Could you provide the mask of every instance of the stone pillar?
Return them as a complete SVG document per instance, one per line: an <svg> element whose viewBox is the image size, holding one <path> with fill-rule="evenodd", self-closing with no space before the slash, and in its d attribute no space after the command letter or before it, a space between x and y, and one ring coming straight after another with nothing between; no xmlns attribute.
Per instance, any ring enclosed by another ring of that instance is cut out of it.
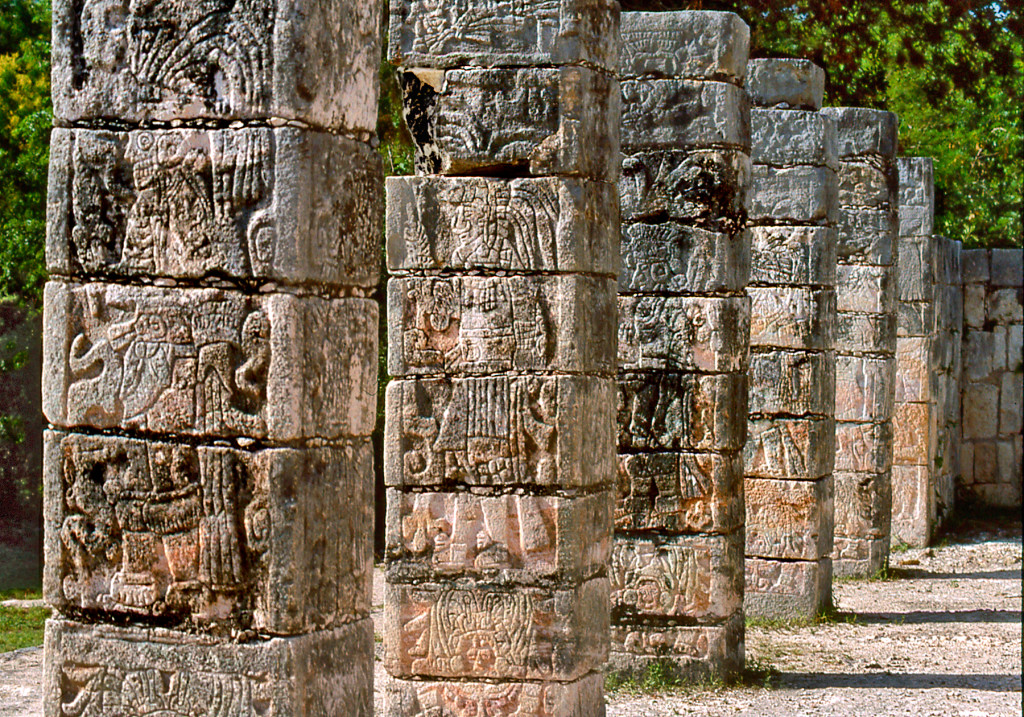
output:
<svg viewBox="0 0 1024 717"><path fill-rule="evenodd" d="M934 534L954 512L956 480L960 469L961 424L961 338L963 323L963 298L961 266L961 242L935 235L933 264L936 283L934 300L935 324L931 354L933 369L931 373L933 403L935 407L933 425L936 432L936 449L933 461L933 491L936 508Z"/></svg>
<svg viewBox="0 0 1024 717"><path fill-rule="evenodd" d="M870 109L825 107L821 113L836 119L839 149L840 232L837 256L836 393L835 526L833 570L837 576L869 576L887 565L890 544L891 484L895 374L897 272L897 180L895 160L897 145L897 118L892 113Z"/></svg>
<svg viewBox="0 0 1024 717"><path fill-rule="evenodd" d="M392 0L389 55L400 70L406 117L416 144L416 177L391 177L387 185L389 373L394 377L387 389L385 442L386 522L385 666L389 673L385 712L389 717L507 715L534 717L604 715L602 666L608 655L609 607L608 559L611 547L614 462L615 280L618 262L619 89L616 75L620 9L614 0L533 1L499 6L459 0L443 16L422 0Z"/></svg>
<svg viewBox="0 0 1024 717"><path fill-rule="evenodd" d="M749 38L747 25L730 12L623 13L622 228L622 272L619 285L618 485L612 565L612 669L629 672L666 658L684 676L734 673L743 665L743 546L742 449L746 431L746 382L750 305L744 293L749 272L749 234L746 229L746 200L750 177L749 99L743 89Z"/></svg>
<svg viewBox="0 0 1024 717"><path fill-rule="evenodd" d="M751 111L753 180L749 221L752 228L751 274L748 294L751 298L750 410L745 458L746 615L764 618L811 618L831 605L835 378L833 337L836 314L835 282L838 206L837 145L835 121L819 112L825 83L824 71L807 60L764 59L748 62L747 89L756 108Z"/></svg>
<svg viewBox="0 0 1024 717"><path fill-rule="evenodd" d="M964 304L962 395L961 497L968 503L997 507L1017 507L1021 506L1022 454L1022 376L1022 293L1022 249L974 249L963 252L963 288Z"/></svg>
<svg viewBox="0 0 1024 717"><path fill-rule="evenodd" d="M202 14L184 4L148 4L107 10L62 0L53 6L54 109L48 214L43 407L50 426L45 438L45 597L56 613L46 626L44 714L372 715L373 636L370 609L373 486L370 436L375 419L377 307L368 297L377 283L383 170L370 142L375 124L380 11L378 2L334 0L300 8L286 2L205 5Z"/></svg>

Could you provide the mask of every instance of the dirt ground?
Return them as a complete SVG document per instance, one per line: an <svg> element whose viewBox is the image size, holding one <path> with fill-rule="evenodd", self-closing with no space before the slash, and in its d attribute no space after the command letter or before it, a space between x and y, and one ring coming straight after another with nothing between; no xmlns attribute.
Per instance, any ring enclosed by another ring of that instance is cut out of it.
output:
<svg viewBox="0 0 1024 717"><path fill-rule="evenodd" d="M748 663L758 668L755 686L677 690L654 695L617 692L608 696L608 717L738 716L847 717L1009 717L1022 715L1021 676L1022 547L1020 523L970 524L932 549L911 550L892 555L892 580L839 582L835 587L838 619L809 627L749 627L746 645ZM42 648L34 648L0 655L0 717L35 717L39 714ZM379 578L375 585L374 605L381 606L382 592ZM378 660L376 674L378 687L386 679ZM377 715L384 712L379 689L376 702Z"/></svg>

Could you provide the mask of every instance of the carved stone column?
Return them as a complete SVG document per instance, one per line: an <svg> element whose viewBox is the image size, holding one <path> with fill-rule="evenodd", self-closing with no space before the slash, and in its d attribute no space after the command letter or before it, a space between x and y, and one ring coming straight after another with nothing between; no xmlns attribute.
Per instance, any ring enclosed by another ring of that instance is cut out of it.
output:
<svg viewBox="0 0 1024 717"><path fill-rule="evenodd" d="M872 109L825 107L822 112L836 120L839 144L840 220L837 275L836 390L835 532L832 570L839 576L869 576L887 565L890 544L891 488L895 375L897 274L897 179L895 163L897 144L897 117L891 113Z"/></svg>
<svg viewBox="0 0 1024 717"><path fill-rule="evenodd" d="M385 476L387 487L385 665L390 674L385 711L388 717L506 715L546 717L604 714L602 666L608 653L609 590L607 563L610 550L614 469L615 280L618 262L619 89L616 77L620 9L614 0L573 0L490 5L460 0L438 12L430 1L396 0L391 4L390 55L400 70L406 117L416 144L416 176L390 178L387 187L389 373L393 376L386 397Z"/></svg>
<svg viewBox="0 0 1024 717"><path fill-rule="evenodd" d="M619 299L618 483L612 568L612 669L630 672L667 659L681 675L728 674L741 668L743 660L743 466L741 453L746 433L746 384L750 305L744 293L749 274L750 242L746 224L746 201L750 178L750 102L743 88L749 41L748 27L734 14L709 12L623 13L622 254Z"/></svg>
<svg viewBox="0 0 1024 717"><path fill-rule="evenodd" d="M43 406L50 426L45 438L45 597L56 613L46 628L44 712L47 716L153 714L372 715L373 642L370 608L373 484L370 438L375 416L378 315L374 301L383 191L381 162L369 144L376 124L379 3L331 0L300 9L288 2L124 5L54 2L54 109L48 214Z"/></svg>
<svg viewBox="0 0 1024 717"><path fill-rule="evenodd" d="M747 89L755 106L751 114L753 179L750 216L752 231L751 286L751 366L749 374L750 412L745 458L746 549L744 613L761 618L809 618L830 606L832 570L835 359L833 348L836 309L835 284L838 207L837 142L834 121L820 113L825 79L822 69L805 60L763 59L748 63Z"/></svg>

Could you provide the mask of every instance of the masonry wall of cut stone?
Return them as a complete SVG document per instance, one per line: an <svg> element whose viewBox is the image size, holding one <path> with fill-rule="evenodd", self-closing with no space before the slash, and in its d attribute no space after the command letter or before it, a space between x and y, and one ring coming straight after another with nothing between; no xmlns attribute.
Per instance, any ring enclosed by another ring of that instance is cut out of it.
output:
<svg viewBox="0 0 1024 717"><path fill-rule="evenodd" d="M124 13L99 13L80 3L54 2L54 112L48 209L43 408L50 427L45 436L45 597L55 612L46 629L44 714L372 714L373 635L369 616L372 561L372 452L369 439L375 416L378 315L372 299L382 211L382 167L370 143L375 127L380 10L377 2L335 0L298 11L291 3L218 4L200 17L182 2L133 6Z"/></svg>
<svg viewBox="0 0 1024 717"><path fill-rule="evenodd" d="M835 377L834 330L836 314L835 281L838 213L837 142L835 121L820 112L825 80L824 71L809 61L763 59L748 62L747 88L755 106L751 113L753 179L750 214L752 241L750 286L751 310L748 437L745 450L746 556L745 614L757 618L811 618L831 606L832 558Z"/></svg>
<svg viewBox="0 0 1024 717"><path fill-rule="evenodd" d="M385 480L387 487L385 632L386 715L390 716L503 714L548 717L604 714L602 667L608 657L609 585L615 445L616 278L619 259L619 89L618 82L619 8L613 0L530 1L511 6L459 1L442 15L430 1L398 0L391 3L390 56L399 69L406 118L416 145L416 176L387 180L389 373L393 376L386 395Z"/></svg>
<svg viewBox="0 0 1024 717"><path fill-rule="evenodd" d="M749 41L748 27L734 14L707 12L623 13L622 99L622 271L619 282L618 401L618 478L615 513L616 536L611 559L612 669L638 671L654 660L669 659L683 675L735 673L743 664L743 470L741 449L745 438L746 390L750 304L744 293L749 274L749 234L745 226L750 173L749 99L743 89Z"/></svg>
<svg viewBox="0 0 1024 717"><path fill-rule="evenodd" d="M839 577L872 575L886 564L890 547L891 487L895 374L897 275L897 179L895 161L897 142L897 118L889 112L861 108L825 107L822 112L836 121L839 147L839 194L840 210L836 284L837 303L835 388L836 452L834 479L835 520L833 570Z"/></svg>
<svg viewBox="0 0 1024 717"><path fill-rule="evenodd" d="M953 506L952 467L955 463L960 439L954 435L959 422L959 334L961 324L959 290L959 244L933 234L934 212L933 166L930 157L898 158L899 192L899 266L895 404L893 420L894 435L892 489L892 529L894 542L925 547L941 524L950 514Z"/></svg>
<svg viewBox="0 0 1024 717"><path fill-rule="evenodd" d="M1021 506L1022 424L1022 401L1024 370L1021 353L1024 337L1022 333L1022 249L975 249L963 251L963 309L962 438L959 488L963 499L969 503L1000 507L1017 507Z"/></svg>

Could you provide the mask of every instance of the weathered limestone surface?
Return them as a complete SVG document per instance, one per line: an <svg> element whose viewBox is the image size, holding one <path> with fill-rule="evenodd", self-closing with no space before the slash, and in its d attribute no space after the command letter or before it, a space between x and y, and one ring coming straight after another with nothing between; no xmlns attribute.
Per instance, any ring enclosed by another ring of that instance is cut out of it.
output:
<svg viewBox="0 0 1024 717"><path fill-rule="evenodd" d="M1024 394L1021 351L1024 344L1024 294L1022 274L1022 251L1018 249L993 249L989 250L967 250L962 253L963 264L962 423L962 444L960 448L960 481L958 491L964 500L982 505L1016 507L1021 505L1022 425Z"/></svg>
<svg viewBox="0 0 1024 717"><path fill-rule="evenodd" d="M836 121L840 161L838 170L840 214L837 278L836 389L836 442L834 572L837 576L871 575L886 565L890 540L893 425L896 384L896 335L898 296L898 179L895 156L897 148L897 117L891 113L863 108L825 107L820 112Z"/></svg>
<svg viewBox="0 0 1024 717"><path fill-rule="evenodd" d="M380 3L361 0L326 0L309 6L284 0L261 3L234 3L223 0L197 4L181 0L156 4L90 3L61 0L53 4L53 99L56 122L119 122L152 124L181 120L243 121L276 119L293 120L367 139L375 132L380 50Z"/></svg>
<svg viewBox="0 0 1024 717"><path fill-rule="evenodd" d="M421 0L399 0L391 5L390 52L399 69L405 116L416 147L416 176L387 180L387 244L390 383L386 391L384 461L387 490L384 664L389 674L385 712L390 717L513 715L528 717L599 717L604 714L602 667L608 658L615 451L616 283L619 267L619 167L618 4L610 0L542 0L438 3ZM638 361L706 362L704 353L679 351L647 335L633 344ZM706 306L707 342L730 339L734 330L728 306ZM692 172L743 171L725 162ZM690 307L657 307L677 314Z"/></svg>
<svg viewBox="0 0 1024 717"><path fill-rule="evenodd" d="M837 327L837 256L840 184L835 121L818 111L824 90L824 71L805 60L762 59L749 62L747 87L756 106L751 112L753 177L750 222L754 235L750 295L752 308L750 342L748 441L745 448L745 614L761 618L809 618L830 606L833 535L833 477L837 374L834 346Z"/></svg>
<svg viewBox="0 0 1024 717"><path fill-rule="evenodd" d="M615 516L616 537L611 559L612 669L628 672L641 669L654 659L669 659L684 676L730 673L742 665L743 521L741 452L744 442L747 401L746 381L751 303L743 294L751 270L750 239L746 226L751 181L749 102L742 88L749 40L747 28L734 14L709 12L624 13L622 156L622 273L619 280L618 425L619 464ZM769 321L758 330L773 331Z"/></svg>

